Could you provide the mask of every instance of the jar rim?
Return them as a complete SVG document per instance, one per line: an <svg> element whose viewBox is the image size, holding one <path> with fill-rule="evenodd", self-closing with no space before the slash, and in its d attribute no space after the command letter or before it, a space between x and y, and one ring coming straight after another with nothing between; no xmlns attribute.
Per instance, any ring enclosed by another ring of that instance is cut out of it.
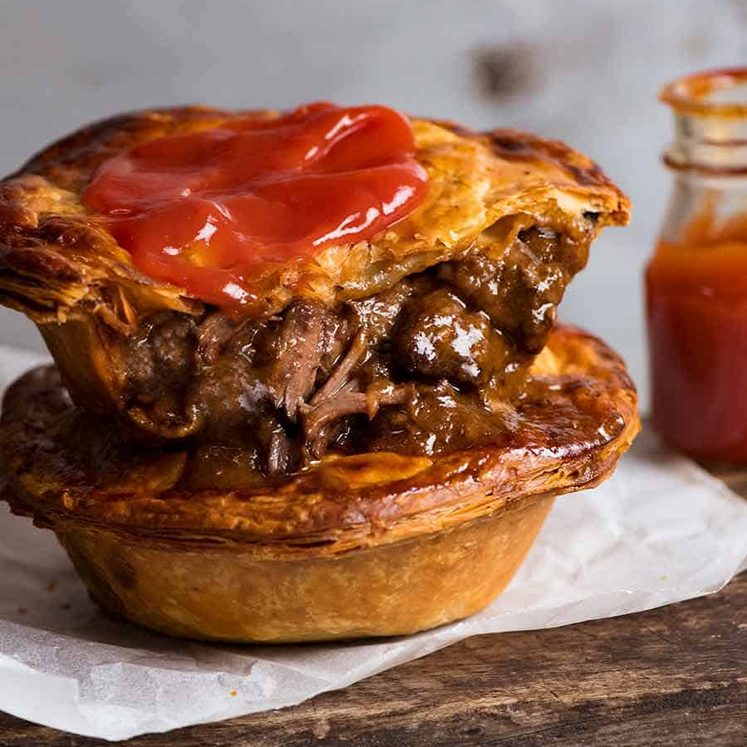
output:
<svg viewBox="0 0 747 747"><path fill-rule="evenodd" d="M732 67L704 71L681 77L665 85L660 91L659 100L673 108L676 113L703 116L716 116L730 118L747 118L747 67ZM744 96L741 101L713 100L719 94L739 89L742 86L744 90Z"/></svg>

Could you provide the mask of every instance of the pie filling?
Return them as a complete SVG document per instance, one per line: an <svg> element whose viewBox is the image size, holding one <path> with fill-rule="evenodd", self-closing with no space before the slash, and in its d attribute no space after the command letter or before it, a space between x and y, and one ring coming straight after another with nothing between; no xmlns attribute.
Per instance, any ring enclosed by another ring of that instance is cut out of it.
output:
<svg viewBox="0 0 747 747"><path fill-rule="evenodd" d="M491 253L478 247L456 259L406 277L388 289L362 299L341 300L332 308L312 299L296 299L280 314L267 320L237 319L214 307L199 318L172 311L159 312L143 320L135 334L121 339L116 359L124 362L118 376L125 380L123 410L137 427L137 438L165 443L174 439L194 443L193 463L209 470L221 469L260 478L292 473L331 451L345 454L380 451L427 455L501 443L511 433L514 416L513 404L521 397L530 364L545 344L567 282L586 262L589 241L572 240L551 229L533 225L517 232L513 243Z"/></svg>

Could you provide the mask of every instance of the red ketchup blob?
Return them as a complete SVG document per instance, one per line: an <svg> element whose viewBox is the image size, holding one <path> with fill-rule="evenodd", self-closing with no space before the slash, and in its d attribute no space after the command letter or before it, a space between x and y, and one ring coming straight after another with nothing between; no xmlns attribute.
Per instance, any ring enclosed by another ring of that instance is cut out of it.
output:
<svg viewBox="0 0 747 747"><path fill-rule="evenodd" d="M236 312L252 301L251 281L272 267L306 260L327 246L363 241L406 217L420 204L427 190L427 171L416 161L413 132L407 118L384 106L340 107L327 103L313 103L276 119L236 118L215 129L168 136L143 144L103 162L84 192L82 201L91 211L105 217L116 240L131 253L135 265L149 277L183 287L190 295Z"/></svg>

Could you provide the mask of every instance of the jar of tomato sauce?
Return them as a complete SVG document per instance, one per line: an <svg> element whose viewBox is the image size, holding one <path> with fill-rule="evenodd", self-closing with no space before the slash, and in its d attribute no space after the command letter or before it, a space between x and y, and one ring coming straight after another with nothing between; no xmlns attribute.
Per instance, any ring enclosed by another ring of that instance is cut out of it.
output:
<svg viewBox="0 0 747 747"><path fill-rule="evenodd" d="M655 425L667 441L698 458L747 463L747 68L717 70L684 77L664 87L660 99L674 111L675 141L663 157L674 178L673 192L655 252L646 269L647 319L652 389L652 412Z"/></svg>

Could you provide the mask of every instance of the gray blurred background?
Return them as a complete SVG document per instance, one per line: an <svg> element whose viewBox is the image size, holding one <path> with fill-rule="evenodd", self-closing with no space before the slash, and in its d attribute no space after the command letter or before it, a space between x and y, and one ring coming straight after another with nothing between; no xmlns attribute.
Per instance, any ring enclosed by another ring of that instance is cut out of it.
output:
<svg viewBox="0 0 747 747"><path fill-rule="evenodd" d="M668 177L659 164L659 154L671 135L668 112L655 99L662 82L700 68L747 63L747 2L723 0L339 0L46 0L0 0L0 172L8 172L41 146L85 122L125 109L194 102L230 107L285 107L320 98L347 104L382 102L412 113L455 119L476 127L509 125L560 138L595 158L632 197L635 217L630 228L608 231L595 246L589 268L576 281L563 305L561 316L601 334L624 354L644 396L646 392L640 277L667 199ZM0 342L38 349L42 346L33 325L7 310L0 310Z"/></svg>

